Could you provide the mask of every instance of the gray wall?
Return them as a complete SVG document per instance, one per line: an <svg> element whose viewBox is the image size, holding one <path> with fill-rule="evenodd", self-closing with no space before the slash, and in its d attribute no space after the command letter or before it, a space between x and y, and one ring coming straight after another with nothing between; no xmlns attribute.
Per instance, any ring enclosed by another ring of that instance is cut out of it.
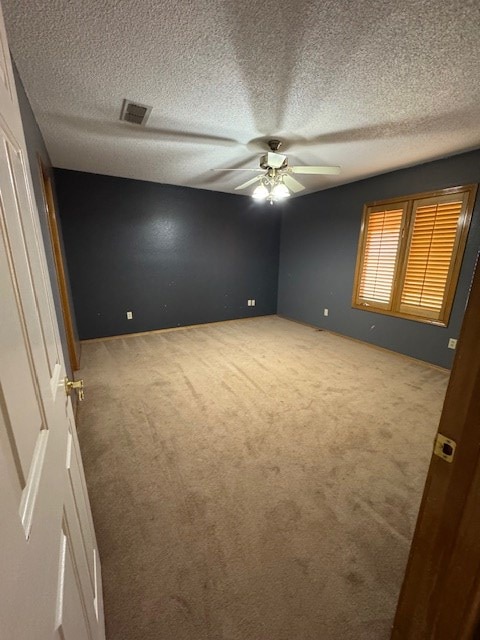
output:
<svg viewBox="0 0 480 640"><path fill-rule="evenodd" d="M276 313L280 212L275 207L261 207L250 198L146 182L64 170L54 170L75 308L80 337L84 339ZM247 299L256 299L256 307L247 307ZM133 320L126 320L127 310L134 312Z"/></svg>
<svg viewBox="0 0 480 640"><path fill-rule="evenodd" d="M48 153L41 133L32 110L16 67L13 63L13 68L26 143L33 185L35 199L38 209L48 268L51 283L56 314L59 326L60 335L68 377L73 378L69 360L69 354L66 336L54 257L50 236L48 219L46 214L38 158L40 156L44 165L52 178L52 186L55 191L52 167Z"/></svg>
<svg viewBox="0 0 480 640"><path fill-rule="evenodd" d="M480 247L480 194L476 204L449 326L445 328L351 308L353 282L363 205L367 202L471 183L480 182L480 150L386 174L291 200L283 208L280 257L278 313L299 320L433 363L446 367L451 367L454 354L447 346L449 337L458 338L476 257ZM329 316L324 318L323 309L329 308Z"/></svg>

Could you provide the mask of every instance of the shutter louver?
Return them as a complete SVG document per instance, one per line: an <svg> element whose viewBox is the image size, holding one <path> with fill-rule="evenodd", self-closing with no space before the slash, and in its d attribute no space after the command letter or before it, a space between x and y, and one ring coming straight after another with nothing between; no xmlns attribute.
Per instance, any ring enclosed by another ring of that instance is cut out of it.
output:
<svg viewBox="0 0 480 640"><path fill-rule="evenodd" d="M358 295L358 302L365 304L373 303L377 306L388 308L391 304L394 279L404 211L400 209L377 211L368 213L363 259L361 267Z"/></svg>
<svg viewBox="0 0 480 640"><path fill-rule="evenodd" d="M414 212L414 221L408 253L408 257L402 290L400 310L406 312L413 311L434 319L440 318L445 297L445 293L451 269L458 229L459 218L462 212L463 204L461 199L455 201L417 206Z"/></svg>

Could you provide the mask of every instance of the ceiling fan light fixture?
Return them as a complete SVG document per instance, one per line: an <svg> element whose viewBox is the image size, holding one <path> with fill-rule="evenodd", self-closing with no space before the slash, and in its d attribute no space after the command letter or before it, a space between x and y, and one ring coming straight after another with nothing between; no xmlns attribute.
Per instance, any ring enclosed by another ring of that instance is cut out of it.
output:
<svg viewBox="0 0 480 640"><path fill-rule="evenodd" d="M252 198L259 200L263 200L267 198L269 194L269 192L267 188L264 184L259 184L254 190L252 194Z"/></svg>
<svg viewBox="0 0 480 640"><path fill-rule="evenodd" d="M337 175L340 171L340 167L336 166L305 165L291 166L286 155L279 154L278 150L282 144L277 138L267 141L270 151L260 157L260 169L227 169L227 171L251 171L263 173L263 175L250 179L235 187L235 191L246 189L255 183L259 183L252 195L255 200L267 201L271 204L285 199L292 195L305 190L305 186L290 174L321 175Z"/></svg>
<svg viewBox="0 0 480 640"><path fill-rule="evenodd" d="M272 196L276 199L283 199L288 197L291 195L289 190L286 185L282 182L277 182L279 183L275 184L272 190Z"/></svg>

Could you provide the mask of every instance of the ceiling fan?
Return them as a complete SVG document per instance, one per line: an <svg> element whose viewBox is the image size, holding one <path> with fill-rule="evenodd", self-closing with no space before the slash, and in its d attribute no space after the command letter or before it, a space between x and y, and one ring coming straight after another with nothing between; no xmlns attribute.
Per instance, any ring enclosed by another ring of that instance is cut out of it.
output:
<svg viewBox="0 0 480 640"><path fill-rule="evenodd" d="M268 201L272 204L291 195L291 192L298 193L306 188L295 178L290 174L317 175L336 175L341 171L339 166L315 166L309 165L289 166L287 156L277 152L282 144L280 140L273 139L268 141L270 151L260 157L260 169L232 169L232 170L261 172L262 175L256 176L237 186L234 190L241 190L258 183L252 194L255 199Z"/></svg>

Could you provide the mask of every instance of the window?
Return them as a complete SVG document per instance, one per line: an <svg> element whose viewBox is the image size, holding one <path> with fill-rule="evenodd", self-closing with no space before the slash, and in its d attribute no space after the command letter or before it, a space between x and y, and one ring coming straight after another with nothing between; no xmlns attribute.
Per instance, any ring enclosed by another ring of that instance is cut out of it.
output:
<svg viewBox="0 0 480 640"><path fill-rule="evenodd" d="M476 184L365 205L361 229L353 294L353 307L446 326L448 323L468 232L476 193Z"/></svg>

